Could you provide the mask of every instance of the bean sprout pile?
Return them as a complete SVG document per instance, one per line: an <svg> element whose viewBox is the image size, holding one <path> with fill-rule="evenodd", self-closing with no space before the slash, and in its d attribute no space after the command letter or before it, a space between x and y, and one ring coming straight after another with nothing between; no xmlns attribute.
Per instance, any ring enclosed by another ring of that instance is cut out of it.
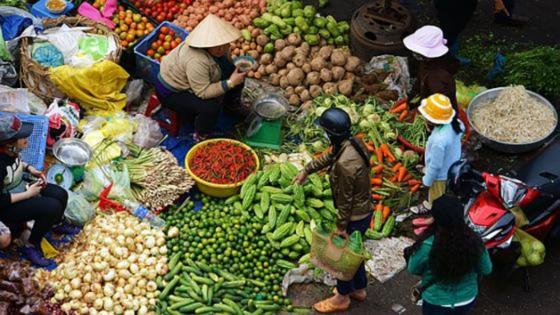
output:
<svg viewBox="0 0 560 315"><path fill-rule="evenodd" d="M478 106L473 110L472 117L473 122L478 131L483 135L491 139L503 142L516 144L529 143L539 140L549 135L556 125L556 119L552 109L527 93L523 86L510 86L501 91L497 98L486 103Z"/></svg>

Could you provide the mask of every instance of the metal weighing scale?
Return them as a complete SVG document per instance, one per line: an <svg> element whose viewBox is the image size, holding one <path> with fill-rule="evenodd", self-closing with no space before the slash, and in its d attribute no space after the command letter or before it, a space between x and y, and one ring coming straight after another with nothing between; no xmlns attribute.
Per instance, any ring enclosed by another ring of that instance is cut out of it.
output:
<svg viewBox="0 0 560 315"><path fill-rule="evenodd" d="M244 138L244 142L253 147L261 147L279 150L282 143L282 119L286 114L288 110L288 102L283 96L276 94L268 94L256 100L254 104L251 122L247 130Z"/></svg>
<svg viewBox="0 0 560 315"><path fill-rule="evenodd" d="M60 163L57 163L50 166L46 174L47 182L58 185L68 190L72 187L75 182L79 182L83 179L84 167L91 158L92 156L92 151L90 146L82 140L75 138L65 138L56 142L53 147L53 154Z"/></svg>

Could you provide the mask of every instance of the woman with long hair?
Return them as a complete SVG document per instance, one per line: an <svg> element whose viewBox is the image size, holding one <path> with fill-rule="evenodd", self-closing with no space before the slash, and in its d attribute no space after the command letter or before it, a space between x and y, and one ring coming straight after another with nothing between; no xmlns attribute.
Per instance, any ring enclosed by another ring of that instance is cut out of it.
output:
<svg viewBox="0 0 560 315"><path fill-rule="evenodd" d="M488 253L479 236L465 224L463 214L463 206L457 198L445 195L434 201L432 211L433 223L419 238L413 245L405 250L405 258L407 258L409 272L422 277L419 289L423 302L422 311L424 315L436 314L451 315L460 315L467 314L472 310L478 291L478 281L481 276L490 274L492 270L492 264Z"/></svg>
<svg viewBox="0 0 560 315"><path fill-rule="evenodd" d="M34 264L42 267L50 265L52 261L44 257L41 246L42 239L57 223L61 222L67 204L68 194L64 189L56 185L46 183L44 175L32 166L20 160L20 152L28 146L28 138L32 133L33 125L22 121L13 114L5 114L0 117L0 221L11 227L23 224L29 221L35 221L30 236L22 250L24 255ZM24 180L24 171L38 178L35 182L29 183ZM0 229L3 235L2 246L9 244L9 234L4 229ZM57 230L61 233L67 234L69 227L61 224Z"/></svg>

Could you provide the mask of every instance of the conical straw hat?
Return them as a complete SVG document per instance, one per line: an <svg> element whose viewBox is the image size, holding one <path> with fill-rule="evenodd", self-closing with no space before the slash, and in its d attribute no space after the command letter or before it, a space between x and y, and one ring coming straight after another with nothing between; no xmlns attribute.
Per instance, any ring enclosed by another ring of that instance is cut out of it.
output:
<svg viewBox="0 0 560 315"><path fill-rule="evenodd" d="M229 23L210 13L206 18L199 23L187 37L186 42L189 46L197 48L206 48L215 47L230 43L236 40L242 36L240 31Z"/></svg>

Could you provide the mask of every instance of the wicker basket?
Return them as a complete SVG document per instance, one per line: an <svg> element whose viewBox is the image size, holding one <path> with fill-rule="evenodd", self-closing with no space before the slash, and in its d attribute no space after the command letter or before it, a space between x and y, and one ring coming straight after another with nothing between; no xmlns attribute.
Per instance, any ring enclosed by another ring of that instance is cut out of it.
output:
<svg viewBox="0 0 560 315"><path fill-rule="evenodd" d="M32 38L23 37L21 41L21 66L20 77L25 87L49 104L55 98L62 98L65 96L50 79L49 68L41 65L32 59L30 48ZM118 49L105 58L118 64L122 51L119 39L109 28L102 24L81 16L71 17L64 16L54 19L43 19L42 21L44 30L60 27L64 24L70 27L86 26L93 29L86 31L88 33L112 36Z"/></svg>

